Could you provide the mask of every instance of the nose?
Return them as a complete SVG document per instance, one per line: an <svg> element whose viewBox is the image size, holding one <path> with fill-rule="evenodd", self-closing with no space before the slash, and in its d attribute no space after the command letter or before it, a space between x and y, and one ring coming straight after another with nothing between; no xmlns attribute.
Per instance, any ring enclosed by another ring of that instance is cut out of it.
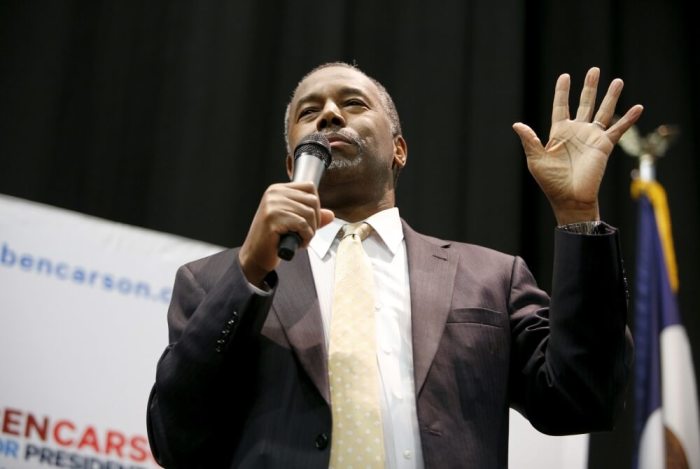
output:
<svg viewBox="0 0 700 469"><path fill-rule="evenodd" d="M323 109L318 118L317 123L317 130L321 130L334 127L344 127L346 123L344 118L337 105L332 100L328 100L325 104Z"/></svg>

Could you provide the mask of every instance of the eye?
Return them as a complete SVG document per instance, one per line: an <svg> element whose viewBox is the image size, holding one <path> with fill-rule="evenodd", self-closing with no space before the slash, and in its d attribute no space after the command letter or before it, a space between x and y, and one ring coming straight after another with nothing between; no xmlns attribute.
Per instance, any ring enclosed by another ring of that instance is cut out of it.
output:
<svg viewBox="0 0 700 469"><path fill-rule="evenodd" d="M316 109L312 107L308 107L303 109L299 112L298 117L300 119L309 115L317 111L316 110Z"/></svg>
<svg viewBox="0 0 700 469"><path fill-rule="evenodd" d="M366 107L366 105L363 101L359 99L353 98L354 99L350 99L346 100L344 104L347 106L359 106Z"/></svg>

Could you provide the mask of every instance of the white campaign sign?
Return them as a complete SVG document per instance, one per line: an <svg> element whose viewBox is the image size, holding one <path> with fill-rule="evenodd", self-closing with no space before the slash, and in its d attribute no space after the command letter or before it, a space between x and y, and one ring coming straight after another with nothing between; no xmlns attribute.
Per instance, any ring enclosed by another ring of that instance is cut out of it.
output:
<svg viewBox="0 0 700 469"><path fill-rule="evenodd" d="M154 379L156 362L167 344L166 313L176 270L181 264L220 251L220 247L99 219L6 196L0 195L0 469L61 467L79 469L157 468L148 448L145 425L147 399ZM518 414L511 411L510 468L586 468L587 436L551 438L538 433Z"/></svg>
<svg viewBox="0 0 700 469"><path fill-rule="evenodd" d="M166 312L177 266L218 251L218 247L111 222L0 195L0 452L0 469L52 467L87 468L158 468L149 452L145 428L147 398L154 379L156 362L167 344Z"/></svg>

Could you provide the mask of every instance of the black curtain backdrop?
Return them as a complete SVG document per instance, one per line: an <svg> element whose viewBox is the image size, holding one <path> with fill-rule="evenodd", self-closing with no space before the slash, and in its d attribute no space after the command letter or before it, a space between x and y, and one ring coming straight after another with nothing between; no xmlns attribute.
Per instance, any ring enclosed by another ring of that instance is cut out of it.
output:
<svg viewBox="0 0 700 469"><path fill-rule="evenodd" d="M572 74L572 106L575 110L584 74L591 65L601 66L604 85L617 75L627 80L619 111L639 102L647 108L638 127L645 134L664 122L681 126L681 136L657 166L657 176L668 191L681 279L680 306L694 349L694 364L700 364L700 254L696 248L700 233L700 155L699 36L689 2L616 0L566 1L479 0L431 2L354 0L269 2L252 0L224 1L4 1L0 3L0 192L135 225L228 246L241 244L265 186L285 179L282 128L284 106L301 75L320 63L338 60L353 62L385 84L395 99L409 146L408 164L399 181L398 202L402 214L416 229L436 236L477 243L524 257L544 288L550 286L554 219L547 203L529 174L512 123L520 120L531 125L546 141L553 89L558 73ZM603 219L622 229L622 243L631 284L634 279L636 206L629 196L630 173L637 163L617 148L609 164L600 195ZM632 443L632 398L616 432L593 435L590 468L628 468Z"/></svg>

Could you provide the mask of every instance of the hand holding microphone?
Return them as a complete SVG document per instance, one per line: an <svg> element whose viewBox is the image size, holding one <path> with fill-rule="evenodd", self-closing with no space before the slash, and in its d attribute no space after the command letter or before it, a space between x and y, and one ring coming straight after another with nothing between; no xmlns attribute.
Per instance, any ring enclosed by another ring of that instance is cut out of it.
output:
<svg viewBox="0 0 700 469"><path fill-rule="evenodd" d="M301 140L294 150L294 166L291 182L271 184L263 195L246 237L238 253L238 258L242 271L249 282L261 287L267 274L275 269L283 259L288 260L292 259L297 248L310 240L317 228L330 222L333 218L333 212L321 208L316 189L326 168L330 163L330 144L325 136L319 133L312 133Z"/></svg>
<svg viewBox="0 0 700 469"><path fill-rule="evenodd" d="M311 182L317 187L326 168L330 165L331 159L331 148L328 140L322 133L315 132L302 139L295 149L294 154L294 169L292 182ZM301 243L301 239L297 233L292 232L286 234L281 237L278 249L278 255L281 259L289 261L293 258L297 248Z"/></svg>

